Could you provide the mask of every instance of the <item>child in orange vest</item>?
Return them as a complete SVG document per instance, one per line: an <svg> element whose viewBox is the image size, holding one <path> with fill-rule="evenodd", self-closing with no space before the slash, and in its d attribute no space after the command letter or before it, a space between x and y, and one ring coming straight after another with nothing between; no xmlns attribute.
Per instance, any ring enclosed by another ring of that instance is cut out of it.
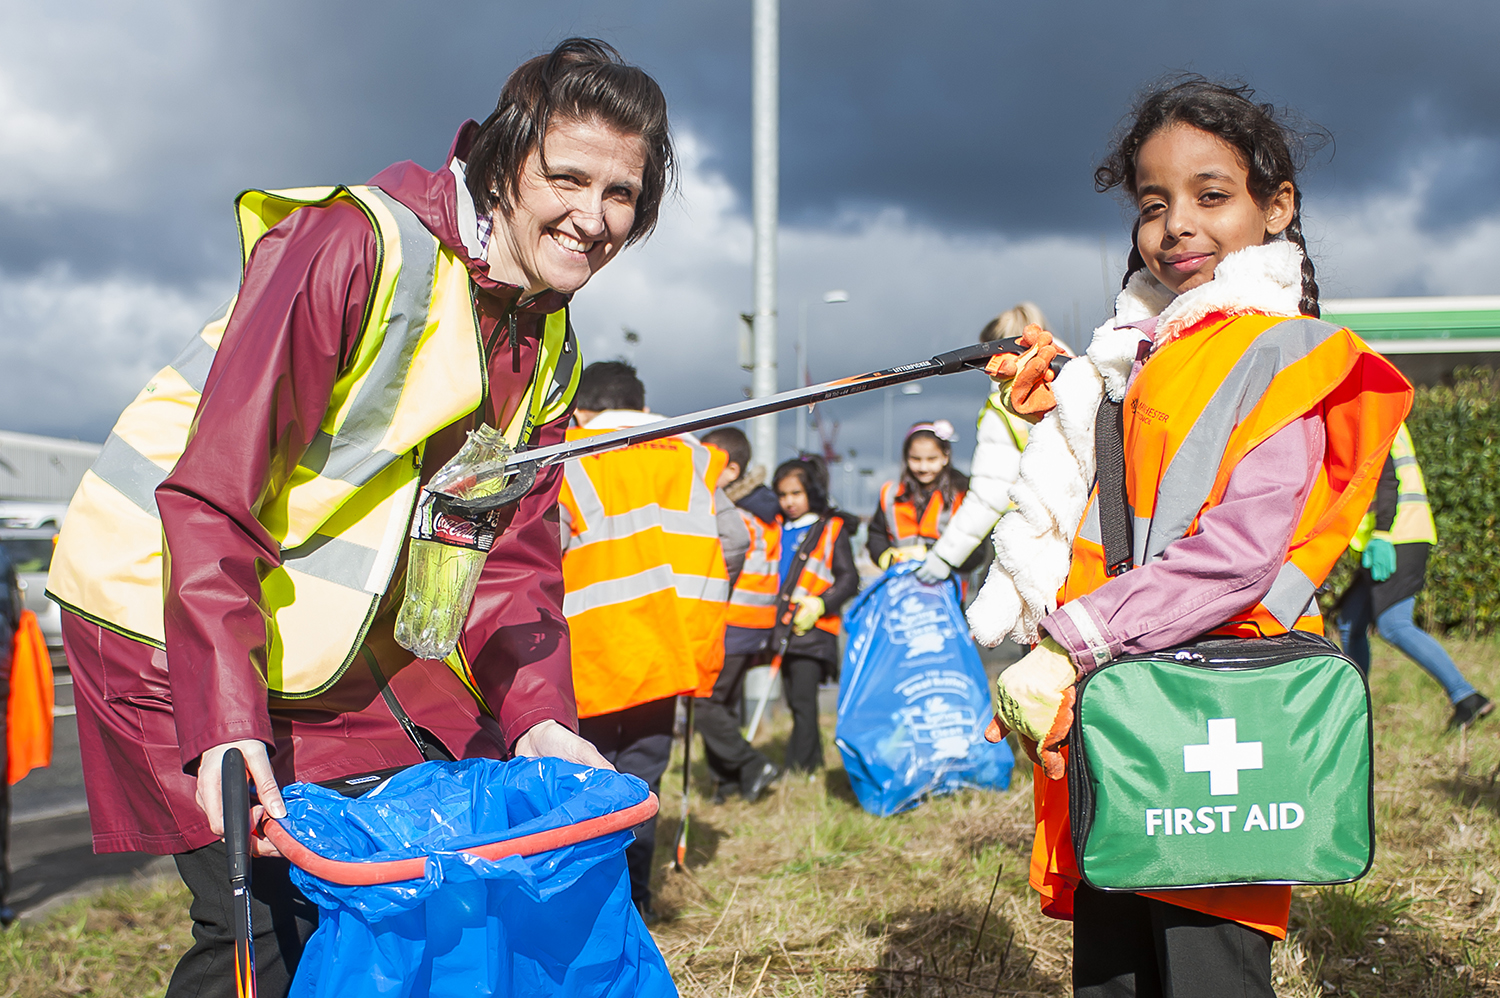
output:
<svg viewBox="0 0 1500 998"><path fill-rule="evenodd" d="M782 662L782 679L794 724L785 755L785 769L811 774L823 766L823 753L818 721L817 691L821 680L838 676L840 609L860 588L849 539L846 515L830 508L827 492L827 474L818 457L810 457L783 462L773 474L773 484L780 503L778 576L781 583L771 647L778 648L788 625L792 631Z"/></svg>
<svg viewBox="0 0 1500 998"><path fill-rule="evenodd" d="M1303 241L1291 133L1251 90L1190 78L1145 94L1132 123L1094 177L1099 190L1120 189L1138 211L1127 278L1113 318L1096 331L1089 351L1049 381L1050 333L1034 331L1031 355L1005 365L1015 412L1050 413L1032 428L1012 495L1018 506L995 529L996 561L968 616L978 639L992 645L1008 633L1037 647L999 677L994 741L1013 729L1034 761L1038 827L1030 876L1046 914L1074 920L1075 995L1202 994L1272 995L1270 943L1286 934L1290 888L1258 885L1150 893L1101 893L1082 884L1069 835L1069 798L1063 762L1077 679L1119 656L1161 650L1209 633L1247 637L1323 628L1313 594L1352 535L1374 491L1380 463L1411 401L1410 384L1352 333L1318 321L1318 289ZM1094 518L1094 417L1105 394L1122 403L1127 501L1135 519L1133 568L1113 577L1106 572Z"/></svg>
<svg viewBox="0 0 1500 998"><path fill-rule="evenodd" d="M930 547L937 541L964 500L968 487L968 478L951 465L952 443L956 436L952 424L945 420L915 424L907 432L902 448L903 471L900 479L883 483L877 507L869 522L867 548L871 558L882 569L888 568L893 561L923 558ZM972 571L983 555L980 551L958 568L962 571Z"/></svg>

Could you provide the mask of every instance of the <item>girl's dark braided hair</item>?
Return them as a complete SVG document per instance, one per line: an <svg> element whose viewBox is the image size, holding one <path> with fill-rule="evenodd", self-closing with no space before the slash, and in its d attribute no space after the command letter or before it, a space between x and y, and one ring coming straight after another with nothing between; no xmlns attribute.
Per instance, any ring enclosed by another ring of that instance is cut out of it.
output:
<svg viewBox="0 0 1500 998"><path fill-rule="evenodd" d="M1108 156L1094 172L1095 187L1102 193L1117 187L1133 199L1136 194L1136 158L1142 144L1158 130L1178 123L1215 135L1241 152L1248 173L1247 186L1257 203L1265 207L1284 181L1294 185L1293 217L1282 234L1303 251L1301 311L1308 316L1319 317L1319 289L1302 230L1301 189L1296 184L1296 174L1308 156L1333 141L1325 129L1299 121L1268 103L1256 103L1250 86L1219 83L1194 74L1176 77L1147 89L1135 102L1130 126L1118 135ZM1132 245L1123 286L1145 263L1136 243L1138 224L1132 230Z"/></svg>

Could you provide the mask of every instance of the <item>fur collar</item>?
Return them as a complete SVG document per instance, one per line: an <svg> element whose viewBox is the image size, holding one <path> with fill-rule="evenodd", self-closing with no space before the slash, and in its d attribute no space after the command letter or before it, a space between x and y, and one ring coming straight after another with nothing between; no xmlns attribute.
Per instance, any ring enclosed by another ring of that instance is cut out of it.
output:
<svg viewBox="0 0 1500 998"><path fill-rule="evenodd" d="M1217 267L1214 280L1176 297L1145 270L1135 273L1117 298L1115 315L1097 329L1084 356L1066 365L1052 385L1059 404L1032 429L1009 497L1015 508L1000 518L993 535L996 555L985 583L969 609L968 618L976 641L992 647L1008 636L1019 643L1032 644L1039 640L1041 619L1056 609L1055 595L1067 577L1073 536L1082 518L1095 475L1094 422L1102 395L1123 400L1143 333L1130 324L1157 316L1152 342L1155 349L1187 333L1207 316L1255 313L1294 316L1300 312L1302 252L1293 243L1282 240L1230 253Z"/></svg>

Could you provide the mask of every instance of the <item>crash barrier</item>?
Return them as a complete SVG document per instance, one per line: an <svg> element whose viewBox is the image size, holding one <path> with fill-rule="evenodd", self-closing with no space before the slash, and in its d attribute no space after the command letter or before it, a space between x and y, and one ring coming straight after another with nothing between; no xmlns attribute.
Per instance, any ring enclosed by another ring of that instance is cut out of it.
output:
<svg viewBox="0 0 1500 998"><path fill-rule="evenodd" d="M1007 743L987 743L983 735L993 712L986 674L962 611L954 581L926 585L913 575L917 562L897 563L861 593L845 614L846 639L835 738L856 796L866 811L885 817L917 806L925 797L970 788L1003 790L1008 787L1015 759Z"/></svg>
<svg viewBox="0 0 1500 998"><path fill-rule="evenodd" d="M264 834L292 861L292 880L320 909L319 923L304 952L290 993L293 998L401 998L444 995L501 996L543 994L603 998L677 995L664 961L632 902L623 850L633 841L630 829L656 814L657 800L638 778L548 758L524 758L503 762L487 759L424 763L398 772L357 798L317 784L295 783L284 790L288 816L264 826Z"/></svg>

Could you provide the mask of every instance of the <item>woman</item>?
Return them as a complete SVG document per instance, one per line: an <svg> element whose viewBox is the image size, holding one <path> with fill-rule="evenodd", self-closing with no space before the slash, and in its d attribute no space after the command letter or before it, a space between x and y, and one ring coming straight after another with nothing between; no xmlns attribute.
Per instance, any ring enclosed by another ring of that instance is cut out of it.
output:
<svg viewBox="0 0 1500 998"><path fill-rule="evenodd" d="M600 41L571 39L515 70L485 124L464 123L440 171L398 162L361 187L282 195L248 192L238 203L246 262L240 296L128 408L74 501L51 574L76 687L95 850L171 853L192 893L195 943L179 964L167 994L233 994L221 832L220 758L239 747L266 812L283 815L278 783L321 780L439 758L549 754L594 766L606 763L576 732L556 514L561 468L542 473L530 494L505 514L457 650L446 663L413 659L392 636L404 586L405 535L417 489L458 450L467 430L485 422L530 447L561 442L580 365L566 304L620 249L650 233L674 166L664 98L655 82ZM256 861L254 929L261 995L284 994L312 922L280 859Z"/></svg>

